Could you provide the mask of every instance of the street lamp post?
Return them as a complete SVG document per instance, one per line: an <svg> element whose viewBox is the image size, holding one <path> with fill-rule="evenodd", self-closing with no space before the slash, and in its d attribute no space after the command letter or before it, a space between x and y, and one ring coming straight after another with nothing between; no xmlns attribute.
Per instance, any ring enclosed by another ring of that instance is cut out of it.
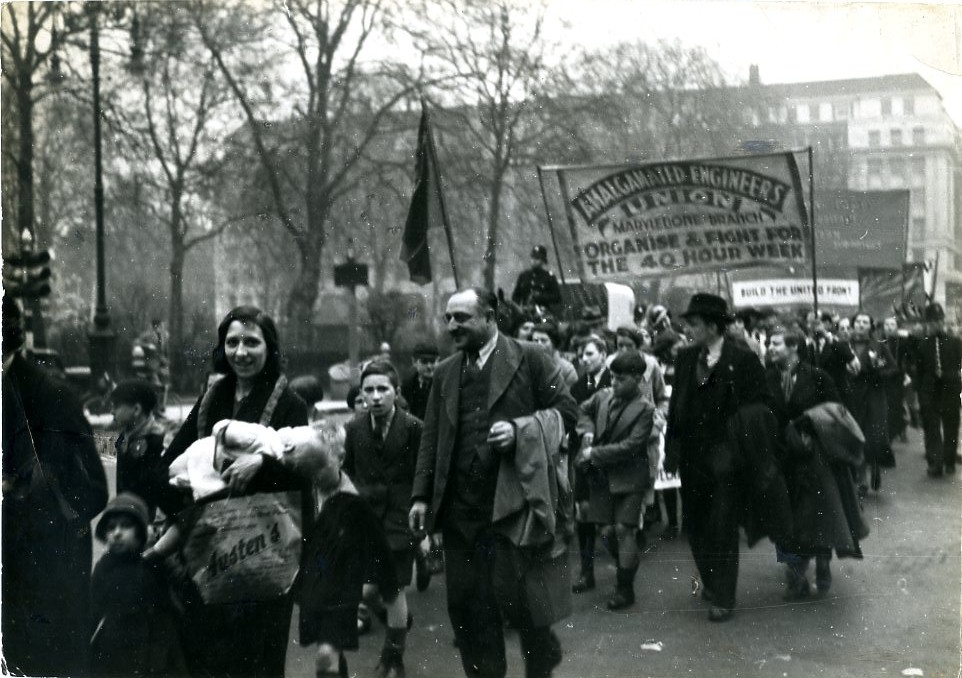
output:
<svg viewBox="0 0 962 678"><path fill-rule="evenodd" d="M111 326L109 311L106 301L105 246L104 213L104 194L102 172L102 149L100 83L100 62L98 12L97 3L87 3L85 8L90 22L90 59L92 71L94 122L95 185L94 191L96 228L97 299L92 328L88 335L91 368L92 374L96 377L113 372L114 362L114 347L116 336Z"/></svg>

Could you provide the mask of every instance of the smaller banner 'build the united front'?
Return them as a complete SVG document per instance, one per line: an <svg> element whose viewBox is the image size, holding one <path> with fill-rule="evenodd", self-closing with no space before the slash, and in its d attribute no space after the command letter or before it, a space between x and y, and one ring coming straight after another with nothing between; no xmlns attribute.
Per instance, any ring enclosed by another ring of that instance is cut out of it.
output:
<svg viewBox="0 0 962 678"><path fill-rule="evenodd" d="M659 162L628 166L554 167L565 206L567 222L579 273L584 281L611 280L735 269L748 266L777 264L792 267L810 263L812 239L796 159L790 152L763 156Z"/></svg>

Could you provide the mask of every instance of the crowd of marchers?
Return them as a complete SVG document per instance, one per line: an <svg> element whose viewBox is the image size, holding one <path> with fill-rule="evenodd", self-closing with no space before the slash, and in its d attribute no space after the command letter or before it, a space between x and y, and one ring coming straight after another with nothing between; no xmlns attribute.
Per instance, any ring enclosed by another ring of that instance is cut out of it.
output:
<svg viewBox="0 0 962 678"><path fill-rule="evenodd" d="M109 499L104 470L82 411L67 387L29 362L24 352L20 308L3 299L3 656L10 673L28 675L283 676L294 602L299 606L298 642L314 648L316 676L349 676L347 657L380 616L384 642L374 676L404 676L407 632L415 622L405 590L444 572L450 621L465 676L506 675L505 625L518 629L526 677L550 677L563 662L563 646L551 627L572 613L573 595L593 595L596 547L603 544L617 564L616 587L604 597L611 611L635 606L635 581L646 539L688 539L710 622L726 622L735 615L740 529L752 546L767 537L785 570L788 601L825 594L832 585L831 558L861 558L860 543L868 534L861 503L895 461L891 446L911 426L923 428L928 476L934 478L956 471L962 365L962 340L947 331L939 304L877 321L862 311L844 319L825 313L732 312L722 297L697 292L677 319L662 304L639 301L634 324L612 328L590 307L577 322L559 322L561 298L543 248L537 248L513 295L511 314L490 290L464 287L448 298L442 322L455 350L445 357L431 339L417 344L412 365L395 365L387 351L362 363L348 401L355 414L346 426L335 426L307 404L319 399L313 383L285 377L280 336L271 317L252 306L234 308L219 324L211 363L217 374L172 438L166 441L154 384L137 379L119 383L111 395L116 426L117 495ZM103 555L92 564L92 536L104 543ZM278 520L251 520L267 505ZM229 585L213 583L229 571Z"/></svg>

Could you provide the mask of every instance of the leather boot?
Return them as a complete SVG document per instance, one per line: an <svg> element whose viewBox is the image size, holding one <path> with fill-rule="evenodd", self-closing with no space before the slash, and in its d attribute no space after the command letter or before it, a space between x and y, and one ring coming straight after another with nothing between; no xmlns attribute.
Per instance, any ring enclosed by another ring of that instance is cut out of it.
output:
<svg viewBox="0 0 962 678"><path fill-rule="evenodd" d="M621 610L633 606L635 599L633 584L637 567L628 569L618 567L617 573L617 586L614 594L607 602L607 609L614 611Z"/></svg>
<svg viewBox="0 0 962 678"><path fill-rule="evenodd" d="M375 670L376 678L405 678L405 672L403 661L403 657L407 632L407 628L387 628L380 660Z"/></svg>

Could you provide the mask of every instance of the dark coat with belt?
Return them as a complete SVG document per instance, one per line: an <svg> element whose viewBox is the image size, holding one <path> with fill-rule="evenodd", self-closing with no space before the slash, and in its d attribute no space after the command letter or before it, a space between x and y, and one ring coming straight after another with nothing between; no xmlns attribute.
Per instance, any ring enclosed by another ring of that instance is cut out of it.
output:
<svg viewBox="0 0 962 678"><path fill-rule="evenodd" d="M501 420L512 421L548 409L556 409L563 418L566 430L573 430L577 419L577 406L569 391L555 362L537 345L517 341L501 334L489 359L492 362L488 394L488 421L492 423ZM464 360L463 352L457 352L439 364L436 370L426 412L411 499L427 502L430 508L428 529L442 525L449 476L453 471L459 412L460 377ZM555 557L553 543L530 551L510 546L499 551L494 574L496 595L502 603L516 599L519 582L523 582L528 613L536 626L549 625L570 613L571 605L566 556ZM499 472L498 483L506 482L505 473Z"/></svg>
<svg viewBox="0 0 962 678"><path fill-rule="evenodd" d="M418 419L396 407L395 413L386 437L380 441L373 430L370 415L357 418L347 423L343 469L352 480L360 495L368 502L374 513L381 521L392 549L401 550L411 546L413 537L408 526L408 515L418 450L420 446L422 424Z"/></svg>
<svg viewBox="0 0 962 678"><path fill-rule="evenodd" d="M427 380L424 384L416 371L401 383L401 392L408 405L408 411L417 418L423 421L428 398L430 391L432 380Z"/></svg>
<svg viewBox="0 0 962 678"><path fill-rule="evenodd" d="M590 464L604 473L610 492L614 494L639 493L649 489L651 482L647 452L647 444L653 427L654 405L639 394L625 404L615 403L613 389L607 388L599 391L582 404L578 427L579 434L592 433L594 437Z"/></svg>
<svg viewBox="0 0 962 678"><path fill-rule="evenodd" d="M8 669L27 675L80 675L84 673L89 625L89 583L92 555L90 521L105 507L108 496L107 481L92 432L79 403L69 386L48 374L19 354L2 374L3 395L2 610L3 655Z"/></svg>

